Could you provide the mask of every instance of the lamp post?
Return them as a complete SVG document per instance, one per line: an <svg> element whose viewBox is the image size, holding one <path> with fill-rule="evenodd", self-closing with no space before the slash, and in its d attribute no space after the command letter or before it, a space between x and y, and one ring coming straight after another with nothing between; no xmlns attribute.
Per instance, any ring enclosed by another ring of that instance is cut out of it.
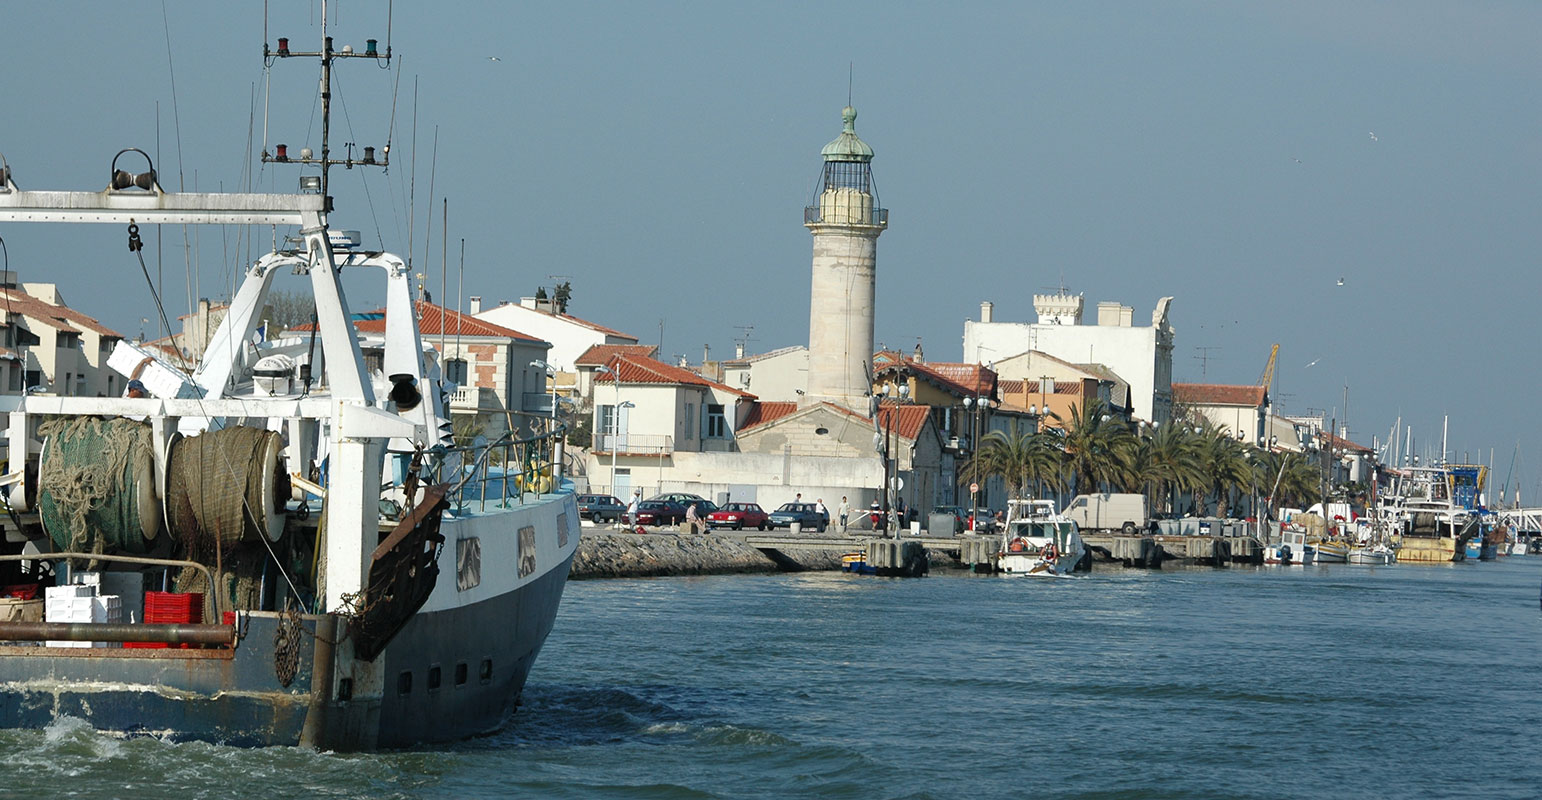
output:
<svg viewBox="0 0 1542 800"><path fill-rule="evenodd" d="M910 395L910 388L907 382L897 385L890 383L884 385L882 393L883 398L892 399L894 403L886 422L883 417L883 403L879 402L875 415L882 426L883 485L880 490L883 533L887 533L892 526L897 539L899 534L899 524L896 518L895 497L897 493L898 471L897 458L891 466L891 455L893 451L893 430L896 424L899 405L907 403Z"/></svg>
<svg viewBox="0 0 1542 800"><path fill-rule="evenodd" d="M613 380L615 399L612 414L610 441L608 445L611 453L611 465L610 476L612 493L614 493L617 464L617 455L619 432L619 418L621 409L635 407L630 401L623 403L619 397L619 373L615 370L602 365L596 367L596 372L610 375Z"/></svg>
<svg viewBox="0 0 1542 800"><path fill-rule="evenodd" d="M971 533L975 531L977 526L977 492L979 472L978 467L978 436L981 417L985 409L991 406L990 398L977 395L972 397L965 397L962 401L966 411L971 413L970 458L971 463L970 476L970 503L969 512Z"/></svg>

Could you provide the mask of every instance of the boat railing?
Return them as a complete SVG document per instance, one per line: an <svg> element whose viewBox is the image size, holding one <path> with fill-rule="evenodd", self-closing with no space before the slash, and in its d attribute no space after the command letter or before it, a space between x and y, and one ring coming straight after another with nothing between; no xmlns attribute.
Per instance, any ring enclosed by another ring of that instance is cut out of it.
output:
<svg viewBox="0 0 1542 800"><path fill-rule="evenodd" d="M491 442L435 448L426 467L430 484L448 483L452 485L445 495L461 514L472 500L478 503L478 511L485 511L489 500L494 500L494 508L508 508L511 500L523 505L528 494L541 494L560 488L562 477L560 462L566 425L559 425L556 429L522 438L512 431Z"/></svg>

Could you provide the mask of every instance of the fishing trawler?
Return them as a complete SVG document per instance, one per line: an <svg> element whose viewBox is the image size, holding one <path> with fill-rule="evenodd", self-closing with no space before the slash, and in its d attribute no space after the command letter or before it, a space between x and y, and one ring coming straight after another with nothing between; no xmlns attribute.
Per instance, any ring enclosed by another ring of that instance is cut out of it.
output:
<svg viewBox="0 0 1542 800"><path fill-rule="evenodd" d="M330 158L324 135L320 158L264 157L321 166L319 194L167 193L150 168L133 174L124 165L147 155L126 150L114 159L111 184L99 191L23 191L0 166L0 222L126 225L131 251L143 265L138 225L272 225L298 232L297 240L252 263L196 370L187 371L153 353L122 343L108 362L139 383L145 395L109 398L30 395L0 398L8 417L7 532L0 544L0 582L22 597L0 624L0 728L42 728L61 716L79 717L104 732L252 746L299 745L331 750L367 750L457 739L495 730L507 721L554 621L581 529L571 486L562 476L561 428L525 422L486 444L458 445L448 435L448 393L441 356L421 337L407 266L394 254L362 250L330 228L326 168L386 164L389 158ZM251 343L274 276L282 269L308 275L316 306L308 353L282 354ZM343 271L384 278L384 338L362 349L343 287ZM334 58L390 59L390 49L333 50L324 3L320 52L264 51L267 58L314 56L321 60L324 99Z"/></svg>
<svg viewBox="0 0 1542 800"><path fill-rule="evenodd" d="M1481 535L1478 502L1485 471L1482 467L1438 467L1406 467L1398 477L1396 490L1382 497L1378 516L1398 519L1398 530L1394 538L1399 562L1422 563L1462 562L1467 559L1467 541Z"/></svg>

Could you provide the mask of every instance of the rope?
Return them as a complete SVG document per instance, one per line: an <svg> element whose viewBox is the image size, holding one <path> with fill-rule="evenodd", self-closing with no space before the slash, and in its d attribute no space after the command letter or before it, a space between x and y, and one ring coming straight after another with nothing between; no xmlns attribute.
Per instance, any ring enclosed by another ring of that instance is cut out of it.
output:
<svg viewBox="0 0 1542 800"><path fill-rule="evenodd" d="M120 418L76 417L55 417L44 422L39 430L49 441L39 471L39 511L42 524L57 548L67 551L100 553L113 552L143 553L148 550L145 534L155 535L155 530L146 531L141 522L135 477L153 476L150 426L144 423Z"/></svg>
<svg viewBox="0 0 1542 800"><path fill-rule="evenodd" d="M205 563L229 553L241 541L265 538L269 515L275 511L263 505L264 484L277 478L263 472L263 454L280 439L279 433L251 427L237 426L184 439L173 450L167 472L167 516L172 532L180 538L189 559ZM280 489L275 496L288 497L288 489Z"/></svg>

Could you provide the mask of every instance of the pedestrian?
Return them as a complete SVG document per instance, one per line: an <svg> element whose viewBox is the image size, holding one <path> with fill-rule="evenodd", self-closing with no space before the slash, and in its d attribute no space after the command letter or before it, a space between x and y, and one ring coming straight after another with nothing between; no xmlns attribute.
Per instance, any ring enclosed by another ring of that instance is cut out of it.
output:
<svg viewBox="0 0 1542 800"><path fill-rule="evenodd" d="M685 521L689 533L693 534L697 533L698 520L697 507L695 503L688 503Z"/></svg>
<svg viewBox="0 0 1542 800"><path fill-rule="evenodd" d="M794 502L797 503L801 503L801 492L799 492L795 494L795 498Z"/></svg>
<svg viewBox="0 0 1542 800"><path fill-rule="evenodd" d="M640 499L640 490L635 490L628 505L626 514L627 520L628 527L635 525Z"/></svg>
<svg viewBox="0 0 1542 800"><path fill-rule="evenodd" d="M838 506L839 526L840 533L846 533L851 509L846 496L842 496L840 505Z"/></svg>
<svg viewBox="0 0 1542 800"><path fill-rule="evenodd" d="M828 526L829 518L829 513L821 498L816 500L816 512L820 515L821 519L820 528L824 528Z"/></svg>

